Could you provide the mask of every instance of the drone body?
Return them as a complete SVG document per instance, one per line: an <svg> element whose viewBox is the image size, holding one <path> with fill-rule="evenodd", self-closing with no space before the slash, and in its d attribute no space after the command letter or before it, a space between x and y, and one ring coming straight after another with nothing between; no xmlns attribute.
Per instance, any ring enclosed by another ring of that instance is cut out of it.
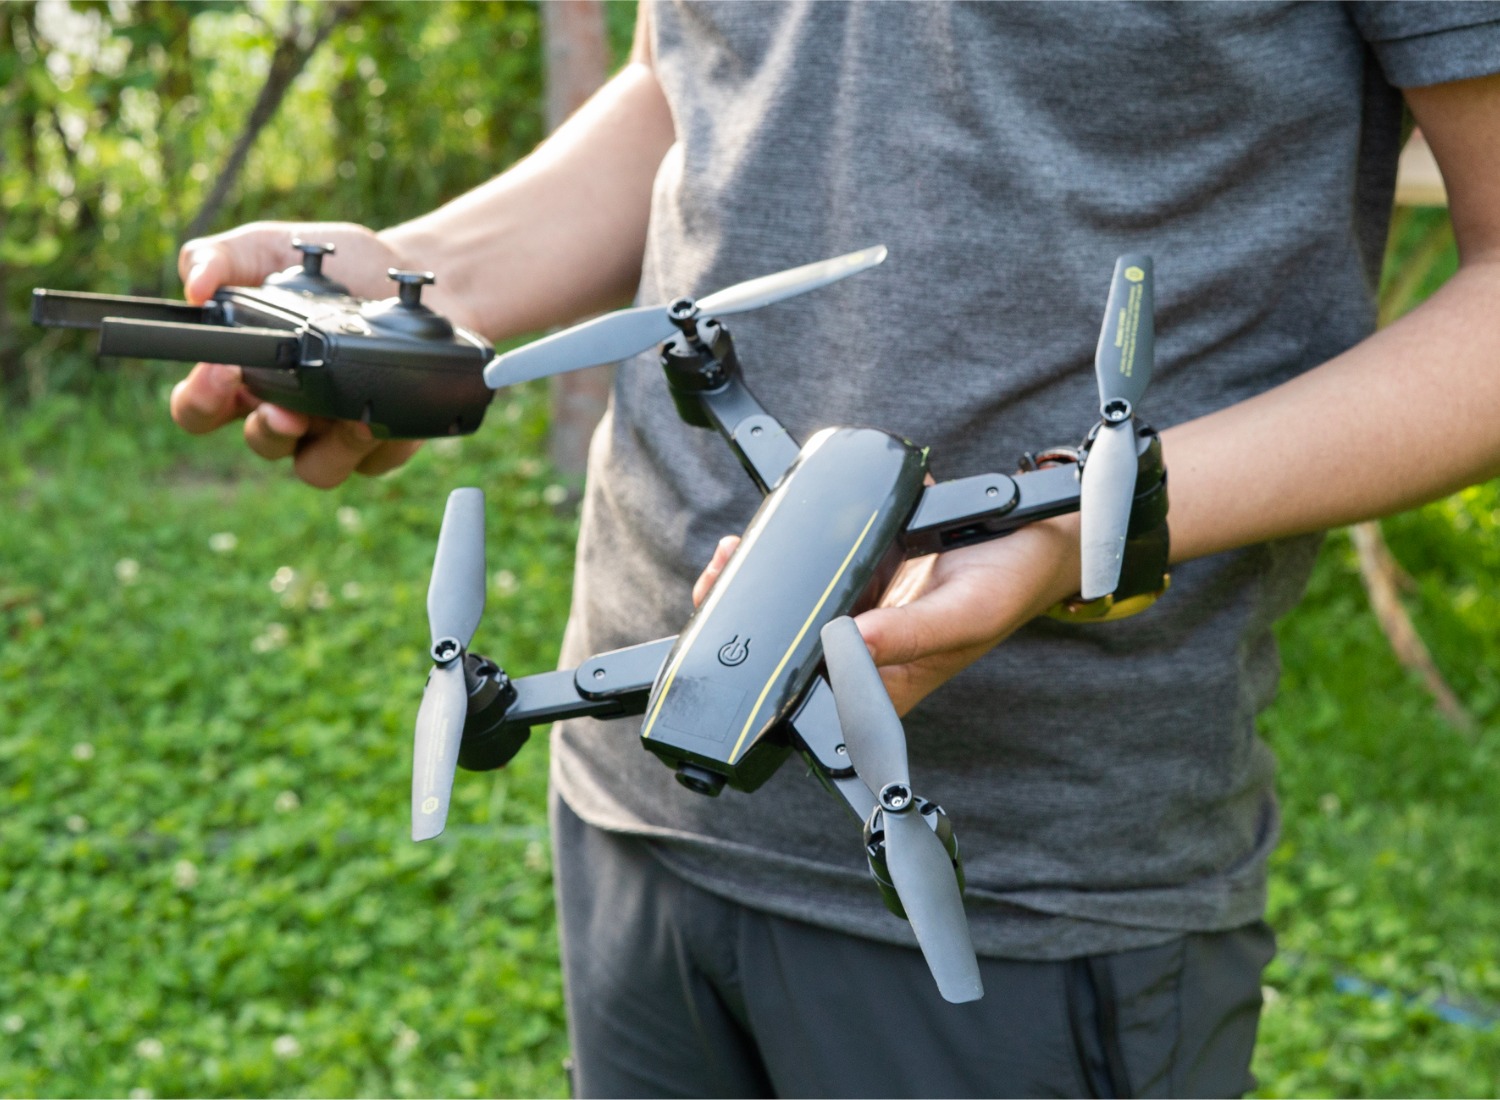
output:
<svg viewBox="0 0 1500 1100"><path fill-rule="evenodd" d="M1098 360L1102 418L1081 449L1057 448L1016 476L994 473L928 485L928 454L906 440L873 428L828 427L799 447L747 388L728 331L685 299L663 311L638 309L608 316L497 358L485 371L492 386L625 356L677 327L660 356L671 394L684 421L719 431L765 497L725 569L679 635L596 656L574 669L511 680L493 662L466 651L485 597L483 571L459 566L455 546L483 547L482 493L460 488L450 498L432 581L432 600L471 611L457 630L447 613L432 616L434 669L417 723L412 835L421 840L442 832L451 791L452 760L473 771L502 766L519 750L532 726L567 718L641 715L641 744L672 768L681 784L700 794L756 790L794 751L862 823L871 873L889 909L909 919L944 997L958 1002L982 995L960 896L962 878L952 826L943 810L911 789L902 728L851 616L875 604L905 559L986 541L1042 519L1086 508L1084 577L1096 589L1072 606L1071 617L1085 621L1144 606L1164 589L1167 547L1165 475L1157 433L1134 421L1132 406L1150 375L1150 259L1126 257L1118 264ZM840 259L857 271L884 256L872 250Z"/></svg>

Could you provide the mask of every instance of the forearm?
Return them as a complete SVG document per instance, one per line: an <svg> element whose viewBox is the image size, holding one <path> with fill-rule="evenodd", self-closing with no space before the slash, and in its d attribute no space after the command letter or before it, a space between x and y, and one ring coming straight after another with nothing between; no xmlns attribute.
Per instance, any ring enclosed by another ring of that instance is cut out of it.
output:
<svg viewBox="0 0 1500 1100"><path fill-rule="evenodd" d="M638 283L655 172L674 138L670 111L652 70L638 56L537 150L500 176L428 214L381 232L380 236L398 252L435 271L447 295L461 301L463 312L487 337L498 340L572 320L626 301Z"/></svg>
<svg viewBox="0 0 1500 1100"><path fill-rule="evenodd" d="M1407 317L1318 368L1260 396L1163 432L1163 445L1170 478L1173 558L1181 561L1253 543L1387 515L1424 503L1500 473L1500 259L1467 264L1441 291Z"/></svg>

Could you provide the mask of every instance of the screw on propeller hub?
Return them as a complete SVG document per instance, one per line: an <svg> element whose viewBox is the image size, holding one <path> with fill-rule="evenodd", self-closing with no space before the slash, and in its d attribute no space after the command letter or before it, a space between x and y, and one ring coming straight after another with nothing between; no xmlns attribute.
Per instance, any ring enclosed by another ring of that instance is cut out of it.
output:
<svg viewBox="0 0 1500 1100"><path fill-rule="evenodd" d="M698 316L725 316L754 310L825 286L883 262L888 250L882 245L754 279L720 290L698 301L683 297L667 305L641 306L609 313L495 357L485 368L484 381L492 389L591 366L623 360L664 341L679 329L692 339Z"/></svg>
<svg viewBox="0 0 1500 1100"><path fill-rule="evenodd" d="M427 682L416 722L412 794L412 835L416 842L438 836L445 827L469 699L463 659L483 612L486 590L484 555L484 495L478 488L459 488L449 495L440 534L427 601L434 665Z"/></svg>
<svg viewBox="0 0 1500 1100"><path fill-rule="evenodd" d="M877 799L884 814L885 856L890 878L942 996L954 1004L980 999L983 989L952 860L944 844L921 813L912 812L917 805L909 780L904 730L857 626L846 616L826 623L821 633L825 660L845 743L855 771Z"/></svg>
<svg viewBox="0 0 1500 1100"><path fill-rule="evenodd" d="M1088 449L1081 474L1080 509L1082 567L1081 598L1088 600L1111 594L1118 587L1138 471L1138 453L1134 409L1149 384L1154 360L1154 299L1152 259L1146 255L1127 254L1117 261L1096 352L1095 367L1102 420Z"/></svg>

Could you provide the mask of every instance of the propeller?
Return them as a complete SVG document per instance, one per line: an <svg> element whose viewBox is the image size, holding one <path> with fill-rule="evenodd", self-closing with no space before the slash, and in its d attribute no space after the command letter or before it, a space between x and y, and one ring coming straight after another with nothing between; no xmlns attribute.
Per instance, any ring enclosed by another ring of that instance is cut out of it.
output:
<svg viewBox="0 0 1500 1100"><path fill-rule="evenodd" d="M1095 364L1102 419L1083 464L1080 494L1082 569L1081 597L1087 601L1110 594L1118 586L1138 470L1135 406L1149 385L1154 357L1154 300L1152 259L1144 254L1126 254L1117 261L1097 349Z"/></svg>
<svg viewBox="0 0 1500 1100"><path fill-rule="evenodd" d="M839 616L825 625L821 633L824 655L847 750L856 772L874 795L883 812L886 859L890 877L942 996L953 1004L980 999L983 988L952 860L946 847L917 809L909 778L905 731L854 620Z"/></svg>
<svg viewBox="0 0 1500 1100"><path fill-rule="evenodd" d="M660 343L700 316L726 316L753 310L817 289L881 263L887 256L886 246L881 245L743 282L714 293L696 302L684 298L668 305L641 306L609 313L497 356L485 368L484 381L492 389L586 367L623 360Z"/></svg>
<svg viewBox="0 0 1500 1100"><path fill-rule="evenodd" d="M427 602L434 666L425 688L416 723L412 793L412 837L416 842L440 835L445 826L469 699L463 659L482 615L486 596L484 516L484 494L477 488L454 489L448 499L439 537Z"/></svg>

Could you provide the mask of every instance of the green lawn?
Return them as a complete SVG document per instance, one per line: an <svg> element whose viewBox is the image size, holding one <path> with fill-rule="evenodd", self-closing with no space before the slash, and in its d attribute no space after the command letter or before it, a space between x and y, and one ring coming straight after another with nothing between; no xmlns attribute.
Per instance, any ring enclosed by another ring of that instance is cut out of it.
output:
<svg viewBox="0 0 1500 1100"><path fill-rule="evenodd" d="M87 399L62 394L0 415L0 925L0 1095L558 1095L565 1045L544 824L545 752L538 738L507 771L459 777L450 831L421 848L408 841L410 729L426 670L425 585L446 491L471 483L489 491L490 605L475 645L520 674L552 667L568 600L573 521L553 507L563 493L541 459L544 412L538 389L498 403L478 437L434 445L400 474L319 494L244 454L236 436L190 440L165 421L163 375L106 376ZM1498 495L1490 488L1389 524L1392 546L1422 583L1419 621L1444 669L1483 721L1472 741L1445 727L1390 657L1364 604L1345 539L1332 540L1305 608L1287 624L1284 695L1264 725L1280 753L1287 820L1272 899L1284 953L1271 972L1258 1071L1267 1095L1493 1095L1500 1091L1500 1032L1448 1021L1452 1007L1490 1015L1500 1003L1500 811L1489 792L1500 738Z"/></svg>

